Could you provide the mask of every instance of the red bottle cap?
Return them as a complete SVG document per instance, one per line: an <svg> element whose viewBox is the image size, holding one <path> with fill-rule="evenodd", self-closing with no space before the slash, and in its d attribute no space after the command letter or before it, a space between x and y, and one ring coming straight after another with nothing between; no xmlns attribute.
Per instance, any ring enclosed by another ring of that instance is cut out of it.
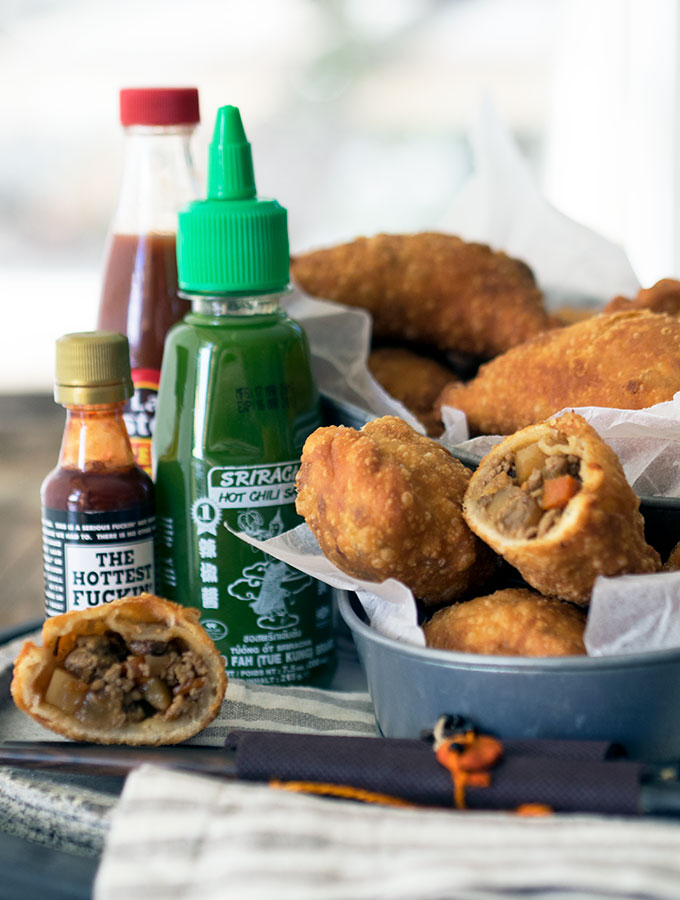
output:
<svg viewBox="0 0 680 900"><path fill-rule="evenodd" d="M157 126L195 124L200 122L198 92L197 88L128 88L120 90L120 121L123 126L138 125Z"/></svg>

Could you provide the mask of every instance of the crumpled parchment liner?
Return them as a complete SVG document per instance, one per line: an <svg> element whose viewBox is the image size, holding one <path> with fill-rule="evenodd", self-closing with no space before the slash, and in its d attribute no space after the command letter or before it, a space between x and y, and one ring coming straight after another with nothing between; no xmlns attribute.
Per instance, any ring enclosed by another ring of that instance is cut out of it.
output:
<svg viewBox="0 0 680 900"><path fill-rule="evenodd" d="M604 656L635 653L648 650L680 648L680 573L659 573L652 575L628 575L615 578L598 577L594 586L585 635L586 647L590 656Z"/></svg>
<svg viewBox="0 0 680 900"><path fill-rule="evenodd" d="M559 212L543 196L514 139L489 102L481 105L477 124L470 137L474 161L474 172L437 224L439 228L467 239L486 243L528 263L532 268L550 309L563 305L584 306L607 302L618 294L633 298L640 286L623 248Z"/></svg>
<svg viewBox="0 0 680 900"><path fill-rule="evenodd" d="M640 287L623 249L556 211L541 195L510 134L488 105L484 107L472 140L476 171L437 226L469 240L481 240L527 261L534 269L549 306L603 304L617 294L633 297ZM362 310L312 298L295 289L283 303L290 315L302 323L310 340L314 373L322 392L340 403L348 403L367 411L366 418L397 414L422 433L423 428L413 415L374 380L366 366L370 343L371 317ZM680 647L680 573L597 579L592 599L585 642L591 656ZM642 411L614 410L598 408L577 409L619 454L628 480L639 495L680 496L680 393L673 400ZM327 560L305 524L283 535L262 542L241 533L242 539L332 586L357 593L373 627L384 636L423 647L424 634L417 624L415 600L410 590L394 579L378 584L352 579ZM481 456L501 438L485 437L470 440L464 413L445 408L446 433L441 440L450 450L457 447Z"/></svg>
<svg viewBox="0 0 680 900"><path fill-rule="evenodd" d="M379 584L353 578L340 570L324 556L315 537L306 524L301 525L279 536L263 541L254 538L243 532L236 532L240 538L255 547L324 582L334 588L356 592L372 626L385 636L418 646L424 646L425 641L422 629L418 626L415 601L411 590L395 579L389 579Z"/></svg>

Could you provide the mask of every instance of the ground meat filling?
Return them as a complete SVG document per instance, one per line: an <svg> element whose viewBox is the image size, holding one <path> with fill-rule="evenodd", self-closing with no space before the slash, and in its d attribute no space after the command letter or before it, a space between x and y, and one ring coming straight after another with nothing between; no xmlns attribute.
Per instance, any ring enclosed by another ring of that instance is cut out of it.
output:
<svg viewBox="0 0 680 900"><path fill-rule="evenodd" d="M46 701L73 715L84 724L92 726L119 727L139 722L154 715L160 715L170 720L178 719L189 712L202 694L206 683L207 668L195 652L184 648L179 640L164 641L154 640L125 642L118 633L108 632L101 635L81 635L76 640L76 644L53 674L45 695Z"/></svg>
<svg viewBox="0 0 680 900"><path fill-rule="evenodd" d="M506 537L524 540L543 536L559 522L570 499L580 491L582 483L580 475L580 459L565 446L541 441L519 449L514 456L502 459L491 474L479 504L496 529Z"/></svg>

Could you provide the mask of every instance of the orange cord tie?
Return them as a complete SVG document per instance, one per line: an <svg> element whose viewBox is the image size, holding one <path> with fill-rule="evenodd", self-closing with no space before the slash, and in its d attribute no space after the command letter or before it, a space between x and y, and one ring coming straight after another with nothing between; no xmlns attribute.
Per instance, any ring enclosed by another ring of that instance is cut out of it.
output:
<svg viewBox="0 0 680 900"><path fill-rule="evenodd" d="M329 783L306 781L289 781L269 780L269 786L278 789L294 792L336 797L344 799L351 799L366 803L373 803L387 806L416 808L418 804L386 794L366 790L348 785L341 785Z"/></svg>
<svg viewBox="0 0 680 900"><path fill-rule="evenodd" d="M554 814L554 809L550 805L538 803L527 803L517 806L514 812L519 816L526 817L537 817L548 816Z"/></svg>
<svg viewBox="0 0 680 900"><path fill-rule="evenodd" d="M446 737L444 736L445 716L437 722L433 731L435 755L439 763L450 772L453 783L453 795L455 808L462 810L467 808L465 795L466 787L488 787L491 782L491 776L488 770L500 760L503 754L502 744L497 739L487 735L479 735L472 729Z"/></svg>

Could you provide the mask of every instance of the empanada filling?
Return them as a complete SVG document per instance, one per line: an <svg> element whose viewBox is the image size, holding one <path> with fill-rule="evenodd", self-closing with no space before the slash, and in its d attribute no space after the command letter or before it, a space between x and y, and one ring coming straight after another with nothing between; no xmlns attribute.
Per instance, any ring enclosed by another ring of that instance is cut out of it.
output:
<svg viewBox="0 0 680 900"><path fill-rule="evenodd" d="M572 453L568 446L542 439L518 449L513 455L501 459L491 474L479 502L480 506L495 528L506 537L514 539L530 539L543 536L559 522L569 502L581 489L580 458Z"/></svg>
<svg viewBox="0 0 680 900"><path fill-rule="evenodd" d="M117 728L142 721L155 715L172 721L188 714L206 690L207 668L195 652L186 648L180 640L125 640L116 632L108 631L104 634L78 635L74 647L54 670L44 696L46 702L73 716L85 726Z"/></svg>

